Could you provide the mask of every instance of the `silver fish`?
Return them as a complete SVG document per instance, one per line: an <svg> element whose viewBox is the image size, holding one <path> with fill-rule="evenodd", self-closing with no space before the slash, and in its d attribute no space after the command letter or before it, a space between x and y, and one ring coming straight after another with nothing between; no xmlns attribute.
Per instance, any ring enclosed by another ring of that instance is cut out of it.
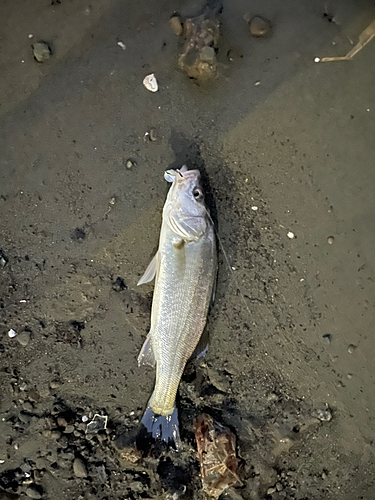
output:
<svg viewBox="0 0 375 500"><path fill-rule="evenodd" d="M183 166L180 170L167 170L164 175L167 181L172 183L163 210L163 217L158 250L138 284L146 283L155 278L155 284L151 315L151 327L138 358L139 365L144 364L156 365L156 380L154 390L142 419L142 423L153 437L173 444L177 449L180 441L178 417L175 402L178 387L186 364L196 348L206 323L207 314L213 292L217 268L216 241L212 222L204 202L204 196L200 182L200 172Z"/></svg>

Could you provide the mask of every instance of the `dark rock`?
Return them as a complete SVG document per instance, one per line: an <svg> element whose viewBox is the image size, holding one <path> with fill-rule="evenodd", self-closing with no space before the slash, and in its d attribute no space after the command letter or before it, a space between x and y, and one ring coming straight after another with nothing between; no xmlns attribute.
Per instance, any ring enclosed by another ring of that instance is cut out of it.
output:
<svg viewBox="0 0 375 500"><path fill-rule="evenodd" d="M113 290L117 291L118 292L125 290L127 288L125 283L123 279L121 277L117 277L115 281L113 282L112 286Z"/></svg>

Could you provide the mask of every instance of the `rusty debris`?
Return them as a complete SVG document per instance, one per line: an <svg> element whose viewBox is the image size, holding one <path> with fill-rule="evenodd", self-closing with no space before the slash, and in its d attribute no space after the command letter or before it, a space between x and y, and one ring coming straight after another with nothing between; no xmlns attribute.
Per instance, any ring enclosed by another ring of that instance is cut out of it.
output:
<svg viewBox="0 0 375 500"><path fill-rule="evenodd" d="M200 468L203 491L209 496L216 499L229 487L241 483L240 479L237 472L238 466L238 460L236 456L235 443L235 436L229 429L216 422L208 414L203 414L198 417L195 427L195 434L198 452L197 455L200 462Z"/></svg>

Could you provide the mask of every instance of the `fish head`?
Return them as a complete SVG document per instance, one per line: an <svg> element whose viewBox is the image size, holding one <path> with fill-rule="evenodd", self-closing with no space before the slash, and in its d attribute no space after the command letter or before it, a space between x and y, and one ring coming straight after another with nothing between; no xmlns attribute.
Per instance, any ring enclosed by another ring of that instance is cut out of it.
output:
<svg viewBox="0 0 375 500"><path fill-rule="evenodd" d="M173 183L169 191L167 203L169 204L169 210L180 217L206 217L207 211L204 201L204 193L201 184L201 176L198 169L188 170L185 164L181 169L173 170L169 170L165 172L164 176L167 181Z"/></svg>

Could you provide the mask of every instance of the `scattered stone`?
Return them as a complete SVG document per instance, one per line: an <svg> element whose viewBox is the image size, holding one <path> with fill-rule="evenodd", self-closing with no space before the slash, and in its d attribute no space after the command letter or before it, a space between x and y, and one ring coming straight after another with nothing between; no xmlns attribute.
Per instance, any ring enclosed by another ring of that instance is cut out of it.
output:
<svg viewBox="0 0 375 500"><path fill-rule="evenodd" d="M69 434L73 433L75 429L73 425L67 425L64 431L65 434Z"/></svg>
<svg viewBox="0 0 375 500"><path fill-rule="evenodd" d="M153 73L148 75L144 78L143 83L144 87L151 92L157 92L158 90L158 83L154 74Z"/></svg>
<svg viewBox="0 0 375 500"><path fill-rule="evenodd" d="M26 489L26 495L30 498L37 500L42 498L42 492L41 488L38 485L32 484Z"/></svg>
<svg viewBox="0 0 375 500"><path fill-rule="evenodd" d="M75 228L71 234L71 238L72 240L77 242L81 242L85 239L86 235L85 230L82 228L77 228L79 227Z"/></svg>
<svg viewBox="0 0 375 500"><path fill-rule="evenodd" d="M63 427L64 428L68 425L66 419L64 417L60 417L57 419L57 423L59 427Z"/></svg>
<svg viewBox="0 0 375 500"><path fill-rule="evenodd" d="M52 380L50 384L50 388L52 389L56 389L61 386L61 381L60 381L56 379L54 380Z"/></svg>
<svg viewBox="0 0 375 500"><path fill-rule="evenodd" d="M129 169L129 170L135 166L135 162L133 160L129 159L127 159L125 163L127 169Z"/></svg>
<svg viewBox="0 0 375 500"><path fill-rule="evenodd" d="M54 440L58 440L61 436L62 435L60 431L56 429L55 429L51 431L50 438Z"/></svg>
<svg viewBox="0 0 375 500"><path fill-rule="evenodd" d="M29 344L30 340L30 333L26 331L22 332L18 335L17 335L16 339L19 343L21 346L25 347Z"/></svg>
<svg viewBox="0 0 375 500"><path fill-rule="evenodd" d="M10 329L8 332L8 334L9 338L13 338L17 336L17 333L14 329Z"/></svg>
<svg viewBox="0 0 375 500"><path fill-rule="evenodd" d="M332 414L330 409L327 404L326 407L323 409L315 409L313 412L313 416L317 418L321 421L327 422L332 420Z"/></svg>
<svg viewBox="0 0 375 500"><path fill-rule="evenodd" d="M261 37L265 37L269 36L272 32L272 25L270 21L265 18L261 16L255 16L250 20L249 25L250 32L251 36L259 38Z"/></svg>
<svg viewBox="0 0 375 500"><path fill-rule="evenodd" d="M0 252L0 268L2 268L2 269L6 266L8 262L8 258L5 255L1 249Z"/></svg>
<svg viewBox="0 0 375 500"><path fill-rule="evenodd" d="M113 282L112 287L114 291L119 292L125 290L127 287L122 277L117 277L115 281Z"/></svg>
<svg viewBox="0 0 375 500"><path fill-rule="evenodd" d="M28 387L26 382L24 381L22 381L19 385L20 392L21 391L26 391L27 387Z"/></svg>
<svg viewBox="0 0 375 500"><path fill-rule="evenodd" d="M52 51L48 43L44 42L37 42L32 46L33 50L34 59L38 62L42 63L47 60L48 60L50 56L52 53Z"/></svg>
<svg viewBox="0 0 375 500"><path fill-rule="evenodd" d="M348 353L352 354L357 348L357 346L353 344L350 344L348 347Z"/></svg>
<svg viewBox="0 0 375 500"><path fill-rule="evenodd" d="M30 424L32 418L31 415L28 414L22 411L21 411L19 415L19 418L21 422L28 425L29 424Z"/></svg>
<svg viewBox="0 0 375 500"><path fill-rule="evenodd" d="M268 487L267 494L267 495L271 495L276 492L276 488L274 487L270 487L269 489Z"/></svg>
<svg viewBox="0 0 375 500"><path fill-rule="evenodd" d="M280 491L283 489L283 485L279 482L274 486L276 486L276 490L279 492Z"/></svg>
<svg viewBox="0 0 375 500"><path fill-rule="evenodd" d="M334 242L335 238L333 236L329 236L327 239L328 244L332 245Z"/></svg>
<svg viewBox="0 0 375 500"><path fill-rule="evenodd" d="M176 13L172 15L169 21L169 25L171 29L176 36L180 36L182 34L183 30L183 25L181 21L181 17Z"/></svg>
<svg viewBox="0 0 375 500"><path fill-rule="evenodd" d="M216 60L216 54L214 48L210 46L204 46L201 51L200 54L200 60L208 63L212 65L215 64Z"/></svg>
<svg viewBox="0 0 375 500"><path fill-rule="evenodd" d="M74 461L73 464L73 469L75 476L79 478L83 478L87 477L87 469L85 464L82 459L77 457Z"/></svg>
<svg viewBox="0 0 375 500"><path fill-rule="evenodd" d="M33 405L29 402L25 402L23 405L23 409L28 412L32 412L34 408L33 409Z"/></svg>
<svg viewBox="0 0 375 500"><path fill-rule="evenodd" d="M329 333L327 333L322 336L322 337L326 344L329 345L331 344L333 336Z"/></svg>
<svg viewBox="0 0 375 500"><path fill-rule="evenodd" d="M28 393L29 401L37 403L39 401L41 396L40 395L35 389L31 389Z"/></svg>
<svg viewBox="0 0 375 500"><path fill-rule="evenodd" d="M106 429L108 420L108 416L97 414L95 414L92 420L92 421L87 424L86 433L89 434L95 434L102 430Z"/></svg>

